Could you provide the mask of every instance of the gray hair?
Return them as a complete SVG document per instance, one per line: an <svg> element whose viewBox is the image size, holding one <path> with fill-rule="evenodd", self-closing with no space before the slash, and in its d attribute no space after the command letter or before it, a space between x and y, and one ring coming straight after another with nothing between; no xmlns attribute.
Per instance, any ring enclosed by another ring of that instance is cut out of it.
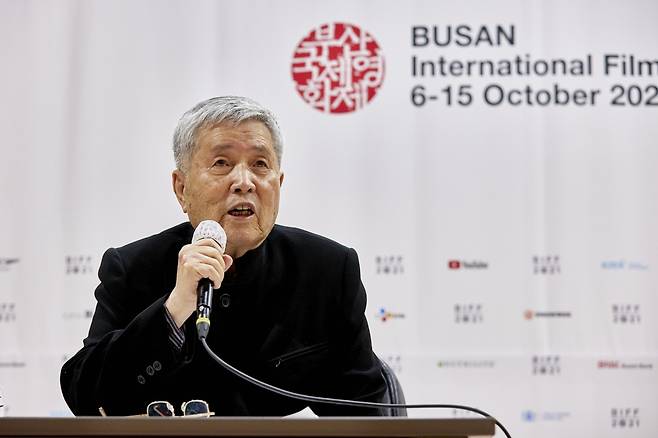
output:
<svg viewBox="0 0 658 438"><path fill-rule="evenodd" d="M263 123L269 130L272 136L274 149L279 165L281 164L283 145L282 137L275 117L272 112L253 100L245 97L235 96L219 96L201 102L182 115L175 130L173 138L173 148L176 165L179 170L184 170L196 147L196 137L200 129L224 122L228 122L236 125L247 120L257 120Z"/></svg>

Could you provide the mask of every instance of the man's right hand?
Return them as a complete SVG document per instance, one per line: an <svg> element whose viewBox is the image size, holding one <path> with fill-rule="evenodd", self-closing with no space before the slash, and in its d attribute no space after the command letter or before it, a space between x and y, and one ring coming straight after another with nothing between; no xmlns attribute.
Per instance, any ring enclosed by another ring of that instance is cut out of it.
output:
<svg viewBox="0 0 658 438"><path fill-rule="evenodd" d="M221 253L219 245L213 239L203 239L194 243L183 246L180 251L178 257L176 284L165 304L167 309L173 318L177 326L181 327L186 320L196 310L197 300L197 287L200 280L206 278L212 282L214 289L218 289L221 285L224 277L224 273L233 263L232 257Z"/></svg>

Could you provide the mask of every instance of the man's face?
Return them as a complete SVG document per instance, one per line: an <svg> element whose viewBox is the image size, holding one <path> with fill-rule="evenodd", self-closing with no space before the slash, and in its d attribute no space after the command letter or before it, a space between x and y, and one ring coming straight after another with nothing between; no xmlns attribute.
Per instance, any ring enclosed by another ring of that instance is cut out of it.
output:
<svg viewBox="0 0 658 438"><path fill-rule="evenodd" d="M195 151L186 166L185 172L176 169L172 175L175 192L184 212L188 214L191 223L195 228L202 220L211 219L219 222L227 233L227 254L238 257L260 245L270 232L277 218L280 192L283 176L274 150L272 137L267 127L261 121L249 120L234 126L223 123L201 129L197 134Z"/></svg>

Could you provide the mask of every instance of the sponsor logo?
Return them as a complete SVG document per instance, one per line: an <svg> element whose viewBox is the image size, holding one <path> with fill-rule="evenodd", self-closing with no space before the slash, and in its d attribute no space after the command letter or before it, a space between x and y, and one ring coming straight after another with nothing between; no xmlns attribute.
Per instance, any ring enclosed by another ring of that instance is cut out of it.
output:
<svg viewBox="0 0 658 438"><path fill-rule="evenodd" d="M597 363L597 369L611 369L618 370L616 369L631 370L653 370L653 363L647 362L623 362L615 360L599 360Z"/></svg>
<svg viewBox="0 0 658 438"><path fill-rule="evenodd" d="M533 267L533 274L538 275L553 275L561 273L561 266L560 259L558 255L536 255L532 257Z"/></svg>
<svg viewBox="0 0 658 438"><path fill-rule="evenodd" d="M557 375L561 373L560 356L556 355L536 355L532 357L532 375Z"/></svg>
<svg viewBox="0 0 658 438"><path fill-rule="evenodd" d="M62 314L62 318L66 320L77 319L91 319L93 315L93 311L88 309L87 309L83 311L69 311L65 312Z"/></svg>
<svg viewBox="0 0 658 438"><path fill-rule="evenodd" d="M0 257L0 272L5 272L10 270L14 266L19 263L20 259L13 257L8 258L6 257Z"/></svg>
<svg viewBox="0 0 658 438"><path fill-rule="evenodd" d="M0 360L0 368L24 368L26 365L26 363L22 361L10 360Z"/></svg>
<svg viewBox="0 0 658 438"><path fill-rule="evenodd" d="M638 428L640 424L639 408L611 408L611 424L612 428Z"/></svg>
<svg viewBox="0 0 658 438"><path fill-rule="evenodd" d="M613 323L618 324L641 324L640 304L612 304L612 315Z"/></svg>
<svg viewBox="0 0 658 438"><path fill-rule="evenodd" d="M571 312L567 311L541 311L525 310L523 315L526 320L531 320L535 318L571 318L572 316Z"/></svg>
<svg viewBox="0 0 658 438"><path fill-rule="evenodd" d="M649 270L649 264L639 261L627 261L623 259L618 260L605 260L601 262L601 267L603 270L618 271L626 270L635 271L645 271Z"/></svg>
<svg viewBox="0 0 658 438"><path fill-rule="evenodd" d="M94 272L91 255L69 255L65 257L66 273L67 275L71 275L88 274Z"/></svg>
<svg viewBox="0 0 658 438"><path fill-rule="evenodd" d="M522 412L522 420L526 422L532 422L536 421L537 416L536 412L528 410Z"/></svg>
<svg viewBox="0 0 658 438"><path fill-rule="evenodd" d="M348 113L361 109L374 98L383 83L385 64L379 44L369 33L354 25L345 23L329 23L317 27L304 37L295 49L292 61L292 76L297 91L304 101L314 108L325 113Z"/></svg>
<svg viewBox="0 0 658 438"><path fill-rule="evenodd" d="M485 359L479 360L467 359L469 360L461 359L455 359L453 360L439 360L437 363L437 367L442 369L453 368L483 369L490 369L495 367L495 361Z"/></svg>
<svg viewBox="0 0 658 438"><path fill-rule="evenodd" d="M481 270L488 269L489 266L487 262L481 261L475 261L471 260L471 261L453 259L448 261L448 268L451 270L457 270L462 269L467 270L472 269L477 270Z"/></svg>
<svg viewBox="0 0 658 438"><path fill-rule="evenodd" d="M377 274L390 275L396 275L404 273L404 267L403 258L400 254L396 256L375 256L376 272Z"/></svg>
<svg viewBox="0 0 658 438"><path fill-rule="evenodd" d="M377 318L383 322L385 322L391 319L404 319L405 315L402 313L398 313L387 311L384 307L380 308L376 315Z"/></svg>
<svg viewBox="0 0 658 438"><path fill-rule="evenodd" d="M567 411L542 411L526 410L521 413L521 417L524 422L540 422L538 421L552 422L563 421L571 416L571 413Z"/></svg>
<svg viewBox="0 0 658 438"><path fill-rule="evenodd" d="M475 324L483 322L483 304L454 304L454 319L455 323L462 324Z"/></svg>
<svg viewBox="0 0 658 438"><path fill-rule="evenodd" d="M0 323L8 323L16 321L16 307L14 302L2 302L0 305Z"/></svg>

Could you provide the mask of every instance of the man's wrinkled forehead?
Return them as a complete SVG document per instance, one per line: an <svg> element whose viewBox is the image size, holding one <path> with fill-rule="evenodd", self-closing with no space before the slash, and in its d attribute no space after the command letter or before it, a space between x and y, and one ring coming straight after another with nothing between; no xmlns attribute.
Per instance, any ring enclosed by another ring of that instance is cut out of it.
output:
<svg viewBox="0 0 658 438"><path fill-rule="evenodd" d="M218 153L231 151L246 147L253 151L270 157L276 160L276 153L274 149L272 134L269 129L263 122L253 119L249 119L239 123L228 121L224 121L220 123L208 124L200 127L196 135L193 156L197 152L202 144L212 153ZM261 129L254 129L255 126Z"/></svg>
<svg viewBox="0 0 658 438"><path fill-rule="evenodd" d="M232 150L238 150L246 146L250 150L260 154L274 157L274 153L273 148L263 141L236 142L232 142L220 141L220 142L209 145L209 149L213 154L229 152Z"/></svg>

